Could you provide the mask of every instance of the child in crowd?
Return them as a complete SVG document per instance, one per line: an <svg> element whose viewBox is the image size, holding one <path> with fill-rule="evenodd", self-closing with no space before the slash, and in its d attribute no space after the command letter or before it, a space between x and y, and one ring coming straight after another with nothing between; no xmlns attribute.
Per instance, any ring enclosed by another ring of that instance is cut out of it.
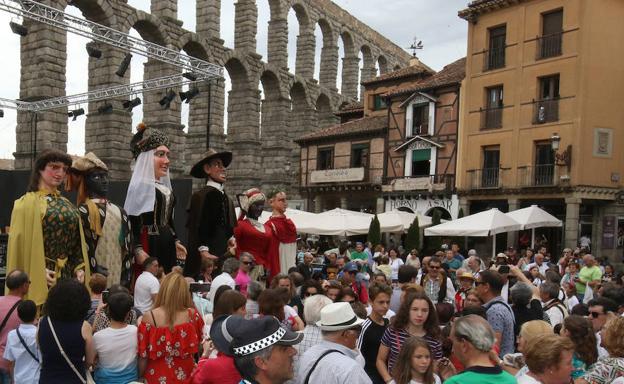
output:
<svg viewBox="0 0 624 384"><path fill-rule="evenodd" d="M434 363L429 345L422 337L411 337L405 341L399 354L397 362L393 370L393 382L396 384L441 384L440 377L434 373Z"/></svg>
<svg viewBox="0 0 624 384"><path fill-rule="evenodd" d="M533 284L534 285L538 287L541 285L544 280L544 277L540 274L538 266L534 266L529 269L530 279Z"/></svg>
<svg viewBox="0 0 624 384"><path fill-rule="evenodd" d="M99 383L116 384L123 384L138 380L137 359L137 326L126 324L126 320L133 306L133 298L127 293L120 292L110 295L107 301L107 313L110 320L110 326L94 334L93 340L97 355L97 364L94 376L95 381Z"/></svg>
<svg viewBox="0 0 624 384"><path fill-rule="evenodd" d="M9 362L11 375L15 384L39 383L41 355L36 341L37 327L35 324L37 309L35 303L30 300L21 301L17 308L18 316L22 323L18 328L9 332L7 338L5 350L3 358Z"/></svg>

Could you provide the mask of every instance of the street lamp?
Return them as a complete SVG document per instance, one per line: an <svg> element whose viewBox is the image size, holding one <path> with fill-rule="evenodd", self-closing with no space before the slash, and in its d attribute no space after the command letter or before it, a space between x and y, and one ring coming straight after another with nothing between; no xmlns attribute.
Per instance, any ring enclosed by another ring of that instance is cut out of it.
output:
<svg viewBox="0 0 624 384"><path fill-rule="evenodd" d="M571 168L571 158L572 146L568 145L562 153L558 153L560 146L561 137L555 132L551 138L551 148L554 154L555 164L559 166L567 166L568 172L570 172Z"/></svg>

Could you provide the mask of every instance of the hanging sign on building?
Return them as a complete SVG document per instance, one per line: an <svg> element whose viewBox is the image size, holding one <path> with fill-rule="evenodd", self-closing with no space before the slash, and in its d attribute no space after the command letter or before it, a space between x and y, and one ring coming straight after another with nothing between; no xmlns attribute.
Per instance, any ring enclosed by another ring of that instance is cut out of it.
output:
<svg viewBox="0 0 624 384"><path fill-rule="evenodd" d="M418 198L407 196L400 198L391 198L387 199L385 208L386 212L399 209L409 210L413 213L418 213L422 215L431 215L431 211L435 208L441 208L449 212L450 216L454 219L456 219L459 211L459 201L457 195L453 195L449 198L439 198L434 196Z"/></svg>
<svg viewBox="0 0 624 384"><path fill-rule="evenodd" d="M615 249L616 225L616 220L615 216L604 216L602 224L602 249Z"/></svg>
<svg viewBox="0 0 624 384"><path fill-rule="evenodd" d="M344 182L351 181L364 181L365 171L364 167L360 167L358 168L330 169L331 170L320 170L311 172L310 177L310 182L313 183Z"/></svg>

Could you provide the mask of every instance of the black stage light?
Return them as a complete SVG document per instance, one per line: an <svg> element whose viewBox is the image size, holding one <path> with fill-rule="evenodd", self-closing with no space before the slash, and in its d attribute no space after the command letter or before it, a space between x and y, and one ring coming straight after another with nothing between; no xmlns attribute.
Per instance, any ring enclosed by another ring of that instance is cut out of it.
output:
<svg viewBox="0 0 624 384"><path fill-rule="evenodd" d="M125 101L122 104L123 108L127 110L128 111L130 111L135 107L141 104L141 99L137 97L136 98L131 100Z"/></svg>
<svg viewBox="0 0 624 384"><path fill-rule="evenodd" d="M164 109L168 109L170 108L170 104L174 99L176 95L176 94L173 90L169 90L166 94L159 102L159 103Z"/></svg>
<svg viewBox="0 0 624 384"><path fill-rule="evenodd" d="M119 77L123 77L125 74L129 66L131 61L132 55L131 53L127 53L122 61L119 66L117 71L115 72Z"/></svg>
<svg viewBox="0 0 624 384"><path fill-rule="evenodd" d="M108 103L105 103L105 104L99 107L98 108L98 113L101 114L107 114L112 112L113 111L113 107L112 104Z"/></svg>
<svg viewBox="0 0 624 384"><path fill-rule="evenodd" d="M22 25L12 21L9 23L12 31L14 33L23 37L24 35L25 37L28 33L28 29Z"/></svg>
<svg viewBox="0 0 624 384"><path fill-rule="evenodd" d="M0 109L0 118L3 118L4 116L4 110Z"/></svg>
<svg viewBox="0 0 624 384"><path fill-rule="evenodd" d="M184 72L182 76L186 78L191 81L196 81L197 79L197 75L191 72L186 72L185 74Z"/></svg>
<svg viewBox="0 0 624 384"><path fill-rule="evenodd" d="M86 44L86 50L89 56L97 59L101 58L102 54L101 50L97 48L96 44L93 42L89 42L91 43Z"/></svg>
<svg viewBox="0 0 624 384"><path fill-rule="evenodd" d="M85 112L83 108L79 108L72 111L68 112L68 117L73 117L72 121L76 121L77 117L83 115L84 115Z"/></svg>
<svg viewBox="0 0 624 384"><path fill-rule="evenodd" d="M193 87L186 92L181 92L179 93L181 101L185 101L186 99L186 103L189 104L190 100L197 96L200 92L198 88L197 87Z"/></svg>

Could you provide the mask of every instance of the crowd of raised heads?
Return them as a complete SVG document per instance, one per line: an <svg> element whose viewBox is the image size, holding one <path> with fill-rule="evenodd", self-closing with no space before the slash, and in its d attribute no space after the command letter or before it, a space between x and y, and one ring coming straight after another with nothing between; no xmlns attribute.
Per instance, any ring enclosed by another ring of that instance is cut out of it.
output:
<svg viewBox="0 0 624 384"><path fill-rule="evenodd" d="M56 150L45 150L34 162L29 190L14 203L9 231L5 295L0 297L0 383L86 384L169 383L261 384L356 383L434 384L441 383L552 384L621 383L624 379L624 283L613 267L591 254L587 240L580 249L510 249L492 259L450 242L431 252L404 249L392 234L384 245L312 237L300 242L295 224L286 216L287 194L278 188L266 193L254 187L236 196L242 213L236 217L233 200L224 190L232 153L209 150L191 169L190 175L206 183L188 197L187 239L180 239L172 218L176 199L169 177L170 139L161 131L141 125L130 143L135 162L123 208L108 201L108 167L92 153L74 159ZM76 192L76 206L60 193L62 187ZM264 224L259 219L266 204L272 212Z"/></svg>
<svg viewBox="0 0 624 384"><path fill-rule="evenodd" d="M294 268L269 280L249 278L255 259L249 252L225 258L217 274L214 261L205 259L200 270L208 285L184 276L180 266L165 274L156 257L147 257L131 291L119 284L109 285L104 274L92 273L86 286L76 279L61 280L51 287L42 308L26 298L32 281L24 270L9 271L6 281L7 295L0 299L3 383L85 383L177 382L186 383L469 383L617 383L624 380L624 293L621 279L587 251L566 249L554 256L545 249L516 251L511 248L490 261L469 250L465 258L455 242L430 256L358 242L323 251L300 243ZM153 364L170 351L174 351L165 364Z"/></svg>

